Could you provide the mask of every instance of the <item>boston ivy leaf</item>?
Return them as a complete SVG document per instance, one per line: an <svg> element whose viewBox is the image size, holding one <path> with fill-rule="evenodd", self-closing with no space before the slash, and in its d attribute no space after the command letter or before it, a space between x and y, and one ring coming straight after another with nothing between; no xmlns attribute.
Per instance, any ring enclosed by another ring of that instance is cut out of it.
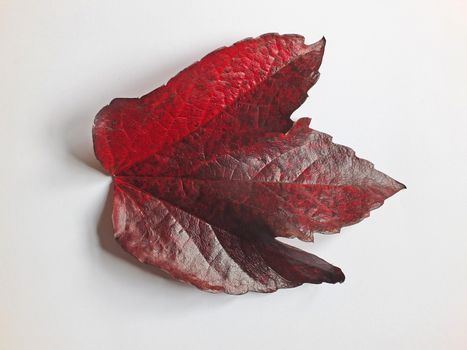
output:
<svg viewBox="0 0 467 350"><path fill-rule="evenodd" d="M325 43L324 39L312 45L305 45L303 36L267 34L258 38L245 40L213 52L178 74L165 85L138 99L117 99L100 111L95 120L93 135L96 156L114 179L114 198L113 221L116 238L123 248L142 262L160 267L176 278L206 290L240 294L249 291L268 292L305 283L342 282L345 278L340 269L315 256L278 241L275 237L294 237L311 242L314 232L333 233L368 216L369 211L382 205L385 199L402 189L403 185L375 169L371 163L357 157L351 149L333 143L330 136L309 128L309 119L303 118L293 124L290 114L305 101L309 88L317 82Z"/></svg>

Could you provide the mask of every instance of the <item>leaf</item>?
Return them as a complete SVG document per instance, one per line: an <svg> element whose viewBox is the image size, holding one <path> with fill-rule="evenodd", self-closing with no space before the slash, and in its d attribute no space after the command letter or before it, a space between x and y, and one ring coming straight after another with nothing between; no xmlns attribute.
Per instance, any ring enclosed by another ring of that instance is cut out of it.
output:
<svg viewBox="0 0 467 350"><path fill-rule="evenodd" d="M308 128L310 120L304 117L293 124L289 115L307 99L307 92L317 81L325 44L324 38L313 45L305 45L303 36L267 34L257 38L240 41L232 46L214 51L173 78L165 85L138 99L115 99L96 115L93 136L96 156L114 179L113 224L116 238L123 248L142 262L157 266L174 277L204 290L240 294L250 291L269 292L306 283L343 282L344 276L340 269L315 256L278 241L275 237L286 237L312 241L314 232L333 233L368 216L370 211L382 205L385 199L402 189L403 185L375 169L370 162L356 157L352 149L332 143L331 136Z"/></svg>

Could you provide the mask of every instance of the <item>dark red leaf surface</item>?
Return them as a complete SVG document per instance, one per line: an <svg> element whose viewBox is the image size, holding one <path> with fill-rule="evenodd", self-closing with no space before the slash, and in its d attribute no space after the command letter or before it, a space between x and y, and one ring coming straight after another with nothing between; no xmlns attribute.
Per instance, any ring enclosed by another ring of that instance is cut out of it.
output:
<svg viewBox="0 0 467 350"><path fill-rule="evenodd" d="M333 233L368 216L369 211L382 205L385 199L402 189L403 185L375 169L370 162L356 157L352 149L332 143L331 137L308 127L310 119L304 118L292 123L289 115L307 99L307 92L317 81L325 44L324 40L305 46L303 36L267 34L258 38L245 40L213 52L178 74L165 85L140 98L114 100L100 111L95 120L93 135L96 156L114 179L113 224L116 238L123 248L142 262L160 267L176 278L205 290L240 294L249 291L268 292L305 283L342 282L345 277L340 269L315 256L278 241L274 237L293 237L312 242L314 232Z"/></svg>

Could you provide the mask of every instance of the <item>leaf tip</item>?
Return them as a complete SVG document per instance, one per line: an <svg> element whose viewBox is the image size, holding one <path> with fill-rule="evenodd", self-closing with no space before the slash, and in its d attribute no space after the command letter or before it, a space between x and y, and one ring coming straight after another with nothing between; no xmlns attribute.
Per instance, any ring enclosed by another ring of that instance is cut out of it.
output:
<svg viewBox="0 0 467 350"><path fill-rule="evenodd" d="M324 35L319 42L321 42L321 45L324 47L326 44L326 39Z"/></svg>
<svg viewBox="0 0 467 350"><path fill-rule="evenodd" d="M294 123L298 126L296 127L308 128L310 124L312 119L309 117L303 117L299 119Z"/></svg>
<svg viewBox="0 0 467 350"><path fill-rule="evenodd" d="M408 189L406 188L408 187L404 184L394 179L392 179L393 183L393 187L394 193L392 194L394 194L402 190Z"/></svg>
<svg viewBox="0 0 467 350"><path fill-rule="evenodd" d="M310 47L317 51L319 51L324 52L324 51L326 44L326 38L323 36L321 39L314 43L310 45Z"/></svg>
<svg viewBox="0 0 467 350"><path fill-rule="evenodd" d="M341 269L337 267L335 267L335 269L333 272L332 280L331 283L343 283L345 280L345 276Z"/></svg>

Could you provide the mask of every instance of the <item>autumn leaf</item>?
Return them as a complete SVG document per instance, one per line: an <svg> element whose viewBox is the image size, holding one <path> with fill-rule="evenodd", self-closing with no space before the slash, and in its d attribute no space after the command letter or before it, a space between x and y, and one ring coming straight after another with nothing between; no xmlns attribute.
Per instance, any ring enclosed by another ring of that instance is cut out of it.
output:
<svg viewBox="0 0 467 350"><path fill-rule="evenodd" d="M368 216L370 211L382 205L385 199L404 188L402 184L374 169L373 164L357 157L351 149L333 143L330 136L309 128L309 119L303 118L294 123L289 116L307 99L307 91L317 82L325 45L324 39L307 46L300 35L267 34L254 39L246 39L231 46L214 51L173 78L165 85L140 98L115 99L97 114L93 130L95 154L106 170L113 176L114 186L113 224L116 239L124 249L142 262L159 267L178 279L204 290L240 294L250 291L269 292L306 283L343 282L344 276L340 269L313 255L278 241L275 237L286 237L312 241L314 232L333 233Z"/></svg>

